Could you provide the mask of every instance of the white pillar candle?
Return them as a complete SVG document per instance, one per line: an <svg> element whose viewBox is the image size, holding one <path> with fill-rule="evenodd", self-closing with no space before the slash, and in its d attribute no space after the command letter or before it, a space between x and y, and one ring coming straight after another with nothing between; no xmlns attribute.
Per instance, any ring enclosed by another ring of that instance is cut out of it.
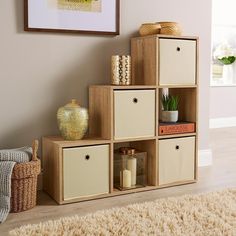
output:
<svg viewBox="0 0 236 236"><path fill-rule="evenodd" d="M131 187L131 171L127 170L123 170L122 174L123 176L123 180L122 187L127 188Z"/></svg>
<svg viewBox="0 0 236 236"><path fill-rule="evenodd" d="M131 185L134 186L136 185L137 167L137 159L135 158L129 158L127 161L127 168L130 172L131 170Z"/></svg>

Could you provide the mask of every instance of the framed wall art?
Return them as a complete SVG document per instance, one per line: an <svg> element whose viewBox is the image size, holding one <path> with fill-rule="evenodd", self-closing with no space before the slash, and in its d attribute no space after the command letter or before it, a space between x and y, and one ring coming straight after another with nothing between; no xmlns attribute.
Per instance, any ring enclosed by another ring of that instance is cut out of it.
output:
<svg viewBox="0 0 236 236"><path fill-rule="evenodd" d="M59 32L77 33L94 34L119 35L119 22L120 0L24 0L25 18L25 31Z"/></svg>

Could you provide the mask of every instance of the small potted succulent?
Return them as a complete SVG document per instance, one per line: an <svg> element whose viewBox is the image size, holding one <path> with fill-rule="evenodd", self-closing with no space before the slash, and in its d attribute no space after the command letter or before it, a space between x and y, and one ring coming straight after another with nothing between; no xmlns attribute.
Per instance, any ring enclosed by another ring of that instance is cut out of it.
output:
<svg viewBox="0 0 236 236"><path fill-rule="evenodd" d="M177 96L167 95L163 95L162 98L162 103L163 107L161 120L163 121L161 122L177 122L178 120L178 113L179 97Z"/></svg>

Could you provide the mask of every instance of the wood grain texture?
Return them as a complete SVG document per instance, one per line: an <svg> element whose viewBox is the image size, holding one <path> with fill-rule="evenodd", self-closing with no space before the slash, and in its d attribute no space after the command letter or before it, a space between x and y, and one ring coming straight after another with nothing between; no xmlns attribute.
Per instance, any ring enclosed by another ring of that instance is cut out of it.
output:
<svg viewBox="0 0 236 236"><path fill-rule="evenodd" d="M195 132L191 133L187 133L179 134L165 135L158 136L158 138L159 140L169 138L174 138L185 137L192 136L196 136L197 133Z"/></svg>
<svg viewBox="0 0 236 236"><path fill-rule="evenodd" d="M197 38L196 41L197 41L196 52L196 86L197 84L196 93L196 139L195 160L195 180L198 180L198 175L199 175L197 167L198 165L199 141L199 38Z"/></svg>
<svg viewBox="0 0 236 236"><path fill-rule="evenodd" d="M113 154L112 156L113 148L107 140L87 140L69 141L65 141L58 137L44 137L43 140L43 190L49 194L58 204L64 204L68 203L81 201L94 199L106 196L108 194L102 194L98 196L79 197L73 199L65 200L63 195L64 191L64 187L63 185L64 181L63 170L63 148L84 147L107 144L109 145L109 161L111 166L112 162ZM110 180L113 175L112 169L109 173L109 180ZM112 183L113 182L109 181L110 184L109 188L112 189L113 187Z"/></svg>
<svg viewBox="0 0 236 236"><path fill-rule="evenodd" d="M197 40L200 38L197 36L183 36L185 35L181 36L169 35L160 34L157 34L153 35L143 36L133 37L133 39L138 39L153 38L159 38L174 39L180 39L193 40Z"/></svg>
<svg viewBox="0 0 236 236"><path fill-rule="evenodd" d="M155 89L156 87L156 85L91 85L90 88L108 88L114 90L136 90L143 89L141 90L146 89Z"/></svg>
<svg viewBox="0 0 236 236"><path fill-rule="evenodd" d="M158 138L159 130L159 121L160 111L161 107L162 107L159 98L160 100L160 96L159 93L160 95L160 90L158 89L156 89L156 102L155 100L156 104L155 108L156 110L155 109L156 116L156 120L155 118L156 125L155 123L156 127L156 135Z"/></svg>
<svg viewBox="0 0 236 236"><path fill-rule="evenodd" d="M113 102L113 92L109 86L108 87L104 87L100 86L102 87L90 87L89 90L89 136L96 137L100 137L104 139L108 139L111 140L113 136L113 124L112 120Z"/></svg>
<svg viewBox="0 0 236 236"><path fill-rule="evenodd" d="M179 102L179 109L178 107L179 113L179 121L196 122L197 125L197 89L195 88L177 88L175 89L171 88L170 87L169 92L170 95L179 96L180 101Z"/></svg>
<svg viewBox="0 0 236 236"><path fill-rule="evenodd" d="M142 38L135 38L131 39L131 47L132 69L132 83L136 85L155 85L157 84L156 79L157 69L156 67L157 63L157 59L156 54L157 48L156 39L153 37L146 37Z"/></svg>
<svg viewBox="0 0 236 236"><path fill-rule="evenodd" d="M154 137L143 137L139 138L141 137L133 138L118 140L113 140L114 145L116 143L122 143L134 141L140 141L151 140L155 140L156 138L156 136L152 136Z"/></svg>
<svg viewBox="0 0 236 236"><path fill-rule="evenodd" d="M159 52L158 54L159 48L159 39L173 39L192 40L196 41L197 45L196 50L196 57L198 60L198 47L199 49L198 41L198 37L184 36L158 35L153 35L141 37L136 37L131 39L131 47L132 69L132 83L135 85L158 85L159 83Z"/></svg>
<svg viewBox="0 0 236 236"><path fill-rule="evenodd" d="M46 192L52 197L59 203L62 202L62 198L60 193L62 190L61 180L62 178L60 168L60 152L59 148L57 144L52 142L47 138L43 138L43 159L42 157L43 165L43 188L45 192Z"/></svg>
<svg viewBox="0 0 236 236"><path fill-rule="evenodd" d="M77 140L73 141L65 140L60 136L48 136L43 138L43 141L48 141L48 140L62 147L68 147L87 146L93 145L106 144L110 143L111 141L107 139L103 139L94 137L89 137L81 140Z"/></svg>

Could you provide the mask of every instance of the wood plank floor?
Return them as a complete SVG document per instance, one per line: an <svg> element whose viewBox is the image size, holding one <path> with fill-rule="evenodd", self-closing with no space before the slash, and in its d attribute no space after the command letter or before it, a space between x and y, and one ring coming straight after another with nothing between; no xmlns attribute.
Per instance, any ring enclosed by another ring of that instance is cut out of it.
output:
<svg viewBox="0 0 236 236"><path fill-rule="evenodd" d="M83 215L94 212L98 210L124 206L133 203L138 203L146 201L151 201L155 199L171 196L177 196L185 194L198 193L206 192L231 187L236 187L236 128L228 128L226 129L219 129L211 130L211 145L213 152L213 165L210 167L203 167L199 168L199 181L195 184L181 186L133 194L85 202L74 204L70 204L62 206L58 206L55 202L42 192L39 193L38 200L38 206L31 210L25 212L14 214L10 214L6 222L0 225L0 236L8 235L9 230L22 225L31 223L37 223L51 219L55 219L66 216L71 216L76 214Z"/></svg>

